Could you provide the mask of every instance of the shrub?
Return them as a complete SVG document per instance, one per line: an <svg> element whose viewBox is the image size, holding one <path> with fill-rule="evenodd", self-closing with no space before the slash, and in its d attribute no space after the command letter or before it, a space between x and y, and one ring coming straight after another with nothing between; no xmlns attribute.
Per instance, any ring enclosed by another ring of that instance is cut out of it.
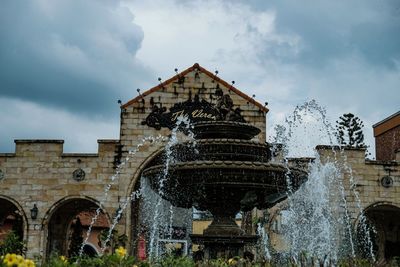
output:
<svg viewBox="0 0 400 267"><path fill-rule="evenodd" d="M0 241L0 255L5 255L9 253L13 253L21 255L25 255L26 250L26 246L24 242L22 241L20 236L19 236L13 231L11 231L6 237L4 240Z"/></svg>

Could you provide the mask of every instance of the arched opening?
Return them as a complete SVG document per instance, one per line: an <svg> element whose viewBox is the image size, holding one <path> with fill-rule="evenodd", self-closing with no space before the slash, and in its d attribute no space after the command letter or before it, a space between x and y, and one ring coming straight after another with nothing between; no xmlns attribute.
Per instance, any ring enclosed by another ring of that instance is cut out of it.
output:
<svg viewBox="0 0 400 267"><path fill-rule="evenodd" d="M400 208L389 204L376 204L367 208L364 213L365 215L365 224L358 223L357 228L357 236L360 253L364 256L368 256L372 250L376 259L381 260L390 260L396 257L400 257Z"/></svg>
<svg viewBox="0 0 400 267"><path fill-rule="evenodd" d="M83 199L79 198L74 198L61 201L55 206L54 210L51 214L48 224L48 229L47 256L56 253L70 257L78 254L80 250L82 243L86 239L87 233L98 208L98 204L93 200L87 198ZM103 211L101 211L95 223L92 225L90 235L88 240L95 248L93 252L93 248L84 247L83 252L89 256L95 256L99 254L96 252L101 250L101 245L100 236L103 230L108 230L110 225L108 217Z"/></svg>
<svg viewBox="0 0 400 267"><path fill-rule="evenodd" d="M9 200L4 198L0 198L0 244L11 234L13 234L15 239L21 242L15 242L15 249L21 251L15 251L22 253L23 247L22 243L24 236L24 228L26 224L24 221L25 216L24 215L22 209L18 208L16 204Z"/></svg>
<svg viewBox="0 0 400 267"><path fill-rule="evenodd" d="M189 235L192 231L192 209L187 209L174 207L167 201L163 199L154 191L150 187L148 180L142 176L142 171L148 167L156 161L160 160L159 157L163 151L163 147L148 158L142 165L131 186L131 196L137 193L141 197L132 199L130 214L130 242L132 254L141 259L149 257L150 253L154 256L159 256L170 250L174 253L181 253L185 255L189 252L191 245Z"/></svg>
<svg viewBox="0 0 400 267"><path fill-rule="evenodd" d="M90 257L94 257L98 255L98 253L96 249L92 244L88 243L84 245L83 250L83 254L88 256Z"/></svg>

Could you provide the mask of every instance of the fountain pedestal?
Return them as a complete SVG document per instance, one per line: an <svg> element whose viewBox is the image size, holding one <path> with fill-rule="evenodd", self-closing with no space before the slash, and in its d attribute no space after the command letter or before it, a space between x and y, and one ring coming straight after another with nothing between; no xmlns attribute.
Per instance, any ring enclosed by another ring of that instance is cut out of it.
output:
<svg viewBox="0 0 400 267"><path fill-rule="evenodd" d="M227 259L231 258L235 256L244 257L244 249L245 245L255 244L258 240L258 236L254 235L245 235L247 234L239 235L209 235L205 234L201 235L197 234L190 235L190 236L193 243L203 246L204 258L207 259L225 258Z"/></svg>
<svg viewBox="0 0 400 267"><path fill-rule="evenodd" d="M142 174L150 180L151 187L174 206L187 208L196 207L196 209L210 211L213 216L213 220L210 226L204 230L203 235L191 235L192 243L204 246L204 255L206 259L219 258L227 258L244 255L244 247L257 241L257 236L244 233L235 222L235 215L240 211L249 211L256 207L260 209L269 208L285 198L288 182L293 190L297 189L301 183L306 180L306 173L301 170L291 168L290 170L282 164L271 163L271 152L269 144L250 140L261 131L253 126L246 123L227 121L209 121L194 124L193 132L197 142L174 145L168 153L162 153L151 162L149 167ZM173 155L172 159L166 171L163 162L167 155ZM164 177L162 183L160 183L160 177Z"/></svg>

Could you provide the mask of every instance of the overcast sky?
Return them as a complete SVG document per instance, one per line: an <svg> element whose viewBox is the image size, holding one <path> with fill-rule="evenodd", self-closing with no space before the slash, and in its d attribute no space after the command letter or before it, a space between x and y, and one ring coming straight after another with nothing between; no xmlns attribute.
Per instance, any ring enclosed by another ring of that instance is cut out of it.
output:
<svg viewBox="0 0 400 267"><path fill-rule="evenodd" d="M96 152L98 139L119 138L119 112L118 99L126 102L137 95L136 88L145 90L159 83L157 77L166 79L174 75L174 67L183 70L197 62L211 71L218 70L221 78L229 82L235 80L237 87L249 95L255 94L258 101L269 103L268 132L272 134L273 124L282 123L296 106L313 99L326 108L329 120L333 122L343 113L352 112L363 120L368 144L373 145L372 124L400 110L400 2L396 0L310 1L285 0L267 1L262 0L224 1L219 0L179 1L168 0L112 1L68 0L62 1L46 0L27 1L5 0L0 4L0 152L14 152L14 139L65 139L65 152Z"/></svg>

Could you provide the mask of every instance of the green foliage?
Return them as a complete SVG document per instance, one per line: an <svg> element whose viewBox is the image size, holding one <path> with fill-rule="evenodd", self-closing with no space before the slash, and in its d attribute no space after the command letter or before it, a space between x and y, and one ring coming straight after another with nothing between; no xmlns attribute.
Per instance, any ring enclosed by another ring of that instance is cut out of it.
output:
<svg viewBox="0 0 400 267"><path fill-rule="evenodd" d="M185 257L174 257L172 256L159 259L151 262L147 261L140 261L131 256L122 256L117 254L105 255L98 257L89 257L85 256L72 258L68 259L63 256L59 256L56 254L51 255L47 262L41 265L36 265L42 267L276 267L281 266L294 267L317 266L327 266L331 267L335 266L340 267L372 267L377 265L365 259L351 258L347 259L343 259L337 262L332 262L325 259L318 259L311 256L306 253L301 254L296 258L286 258L284 261L277 263L269 261L253 262L237 257L229 259L218 259L206 261L194 262L191 258ZM384 266L394 267L399 265L396 258ZM6 266L0 259L0 267Z"/></svg>
<svg viewBox="0 0 400 267"><path fill-rule="evenodd" d="M4 240L0 241L0 255L5 255L8 253L13 253L21 255L24 255L26 251L26 246L25 242L22 241L22 238L13 231L11 231L6 237Z"/></svg>
<svg viewBox="0 0 400 267"><path fill-rule="evenodd" d="M158 265L156 266L164 267L168 267L172 266L177 267L194 267L195 265L194 261L191 259L187 257L175 257L171 256L162 259L156 263Z"/></svg>
<svg viewBox="0 0 400 267"><path fill-rule="evenodd" d="M125 247L128 238L127 237L125 234L119 235L117 230L113 229L109 240L108 241L106 245L105 242L106 241L109 234L109 229L104 229L106 230L103 230L99 233L98 238L100 240L102 248L103 247L110 247L111 249L111 251L113 251L118 247L123 246L121 247Z"/></svg>
<svg viewBox="0 0 400 267"><path fill-rule="evenodd" d="M339 121L336 121L336 128L338 137L340 144L352 147L365 147L364 140L364 135L362 129L364 126L362 121L358 117L351 113L347 113L340 116Z"/></svg>

